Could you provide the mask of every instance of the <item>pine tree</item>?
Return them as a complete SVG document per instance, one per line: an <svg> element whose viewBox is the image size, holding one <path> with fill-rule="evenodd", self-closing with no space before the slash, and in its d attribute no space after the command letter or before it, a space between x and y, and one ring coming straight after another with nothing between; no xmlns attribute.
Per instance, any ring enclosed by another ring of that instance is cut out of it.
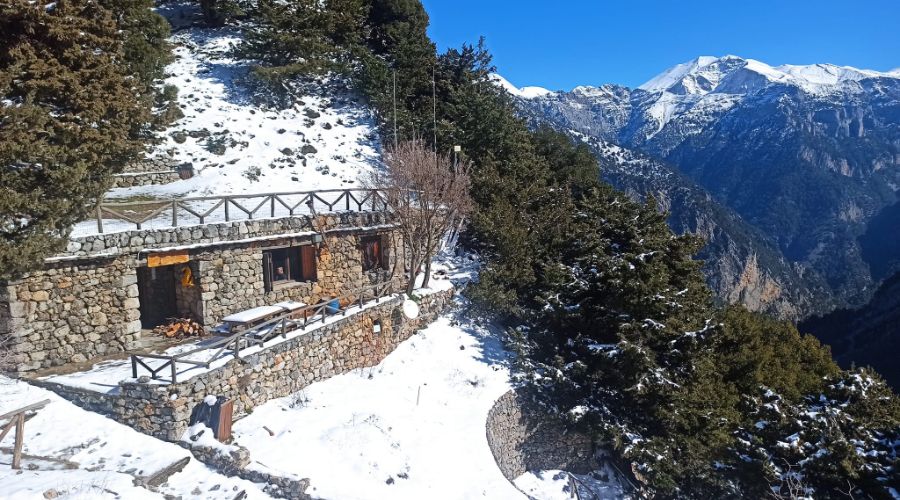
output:
<svg viewBox="0 0 900 500"><path fill-rule="evenodd" d="M329 0L322 2L315 0L299 0L292 2L283 2L272 0L260 0L251 11L252 21L247 24L242 42L236 51L239 56L256 60L262 64L255 68L255 75L276 89L283 87L286 80L300 76L323 75L334 72L348 72L364 41L364 25L367 5L363 0Z"/></svg>
<svg viewBox="0 0 900 500"><path fill-rule="evenodd" d="M893 498L890 489L900 488L900 476L897 443L900 436L900 401L879 376L870 370L854 370L825 377L820 391L811 392L795 403L772 390L757 391L748 395L748 420L739 428L729 468L739 471L743 492L764 495L773 492L782 497L796 496L798 492L810 498Z"/></svg>
<svg viewBox="0 0 900 500"><path fill-rule="evenodd" d="M100 0L100 4L113 15L123 40L123 53L128 73L137 76L149 90L154 82L163 77L165 66L173 60L170 45L167 40L170 34L169 23L161 16L153 11L154 4L153 0Z"/></svg>
<svg viewBox="0 0 900 500"><path fill-rule="evenodd" d="M242 16L244 12L239 2L234 0L199 0L201 12L207 25L211 27L221 27L231 20Z"/></svg>
<svg viewBox="0 0 900 500"><path fill-rule="evenodd" d="M122 72L124 55L115 20L98 2L90 0L61 0L47 7L24 0L13 0L0 6L0 164L3 170L0 186L0 275L9 278L40 265L42 259L63 247L72 225L86 217L109 186L112 174L134 158L141 148L139 137L150 116L140 82Z"/></svg>
<svg viewBox="0 0 900 500"><path fill-rule="evenodd" d="M367 95L385 127L385 136L393 140L393 129L399 130L398 141L420 136L431 142L432 132L432 78L436 62L436 48L427 35L429 19L425 9L418 0L372 0L365 24L369 30L366 39L367 50L357 55L360 65L355 77L360 89Z"/></svg>

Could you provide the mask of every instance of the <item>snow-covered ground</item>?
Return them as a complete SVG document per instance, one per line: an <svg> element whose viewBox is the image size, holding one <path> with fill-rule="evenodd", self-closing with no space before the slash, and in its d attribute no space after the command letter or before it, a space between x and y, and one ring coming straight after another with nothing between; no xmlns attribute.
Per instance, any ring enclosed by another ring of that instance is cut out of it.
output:
<svg viewBox="0 0 900 500"><path fill-rule="evenodd" d="M242 491L246 491L248 499L270 498L254 483L218 474L193 458L182 471L174 475L155 492L133 484L135 476L145 477L190 455L189 451L177 445L160 441L102 416L79 408L49 391L0 376L0 414L46 399L52 402L25 423L22 471L11 470L11 451L14 430L0 444L0 499L43 499L45 491L54 490L64 499L163 499L165 495L202 499L233 499Z"/></svg>
<svg viewBox="0 0 900 500"><path fill-rule="evenodd" d="M488 447L485 430L486 415L496 399L510 389L509 356L490 327L462 322L455 315L445 315L398 347L381 364L313 384L295 396L274 400L254 409L252 414L234 423L233 430L236 442L250 449L253 467L272 472L311 478L308 493L326 498L355 499L487 498L496 499L525 497L502 476Z"/></svg>
<svg viewBox="0 0 900 500"><path fill-rule="evenodd" d="M253 62L232 57L231 50L240 43L240 29L235 27L209 28L189 23L198 15L196 3L165 4L159 11L176 25L188 25L176 31L170 39L176 60L167 66L165 84L178 87L178 103L185 116L157 134L157 142L147 153L148 158L168 158L179 164L190 163L195 171L194 177L165 184L111 189L106 195L107 202L164 200L187 197L297 192L330 189L360 188L362 179L381 164L381 147L371 109L338 78L323 78L289 84L293 104L287 105L273 103L271 91L254 87L250 73ZM97 233L96 221L86 221L74 227L73 237ZM109 219L104 222L104 233L135 229L134 225ZM168 213L142 227L168 226L172 215ZM196 223L195 216L181 212L182 225ZM202 212L216 203L191 203L195 211ZM261 200L247 200L246 205L252 210ZM214 213L206 222L216 222Z"/></svg>
<svg viewBox="0 0 900 500"><path fill-rule="evenodd" d="M514 483L518 489L535 499L542 500L565 500L576 499L609 500L630 498L621 484L615 471L608 465L604 465L602 469L585 475L573 474L558 470L530 471L515 479Z"/></svg>
<svg viewBox="0 0 900 500"><path fill-rule="evenodd" d="M160 142L148 155L170 157L178 161L191 163L198 174L193 178L162 185L112 189L107 198L143 196L163 197L261 193L358 187L360 176L380 163L380 149L374 119L369 108L334 79L297 85L292 89L295 99L291 106L283 109L268 104L257 97L248 79L251 62L230 57L229 51L240 42L240 30L232 27L218 28L192 27L175 32L171 39L176 60L166 68L165 83L179 88L178 101L185 116L161 133Z"/></svg>

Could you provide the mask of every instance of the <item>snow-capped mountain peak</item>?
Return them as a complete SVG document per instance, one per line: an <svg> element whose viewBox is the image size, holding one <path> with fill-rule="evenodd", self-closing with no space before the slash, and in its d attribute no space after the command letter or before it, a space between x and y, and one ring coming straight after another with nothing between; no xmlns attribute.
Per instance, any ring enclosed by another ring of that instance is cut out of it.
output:
<svg viewBox="0 0 900 500"><path fill-rule="evenodd" d="M829 64L797 65L783 65L774 67L760 61L728 55L722 57L702 56L690 61L675 66L661 73L637 88L649 92L665 92L684 95L704 95L710 93L721 93L740 94L755 90L773 83L791 85L798 87L809 93L821 94L842 88L868 78L900 78L900 73L896 70L888 72L879 72Z"/></svg>
<svg viewBox="0 0 900 500"><path fill-rule="evenodd" d="M544 88L535 86L517 87L500 75L498 74L492 74L491 76L495 83L514 96L527 99L531 99L543 96L554 92Z"/></svg>

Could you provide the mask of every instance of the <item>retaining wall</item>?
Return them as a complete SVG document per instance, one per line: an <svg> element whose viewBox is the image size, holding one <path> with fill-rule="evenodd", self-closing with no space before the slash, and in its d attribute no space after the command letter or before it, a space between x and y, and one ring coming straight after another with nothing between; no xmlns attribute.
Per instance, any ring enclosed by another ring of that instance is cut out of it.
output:
<svg viewBox="0 0 900 500"><path fill-rule="evenodd" d="M567 429L563 423L553 418L534 401L532 393L521 389L508 392L498 399L487 415L486 429L488 443L497 464L504 476L511 482L529 470L562 470L580 474L587 473L596 468L592 441L588 436Z"/></svg>
<svg viewBox="0 0 900 500"><path fill-rule="evenodd" d="M165 184L181 179L178 169L181 168L193 169L190 163L182 164L172 158L162 157L155 157L141 160L128 165L124 169L122 173L114 175L112 187L126 187L157 184Z"/></svg>
<svg viewBox="0 0 900 500"><path fill-rule="evenodd" d="M420 299L420 315L414 319L406 319L401 312L402 298L395 297L376 305L369 305L362 311L317 328L311 326L307 333L279 343L243 358L230 360L224 365L175 384L164 384L128 381L119 383L119 394L82 395L88 391L61 389L58 384L38 383L67 397L76 394L75 403L93 408L112 408L111 417L142 432L168 441L179 441L187 429L191 412L207 395L224 396L234 401L235 414L243 414L272 399L289 395L311 384L354 369L376 365L406 339L433 320L450 304L454 290L429 294ZM381 321L381 334L373 333L373 321Z"/></svg>
<svg viewBox="0 0 900 500"><path fill-rule="evenodd" d="M169 170L167 171L143 172L127 172L114 175L112 179L112 187L117 188L149 185L166 184L182 179L178 171Z"/></svg>

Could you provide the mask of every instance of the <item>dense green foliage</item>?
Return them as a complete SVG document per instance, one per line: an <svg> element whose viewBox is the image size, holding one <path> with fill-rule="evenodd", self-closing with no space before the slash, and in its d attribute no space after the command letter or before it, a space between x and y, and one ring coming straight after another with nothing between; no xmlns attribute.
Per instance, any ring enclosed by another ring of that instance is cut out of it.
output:
<svg viewBox="0 0 900 500"><path fill-rule="evenodd" d="M153 0L99 0L100 5L112 14L120 31L119 35L122 40L122 51L127 73L137 76L149 89L156 80L163 78L165 65L172 61L171 48L167 40L170 33L169 22L152 10L154 4Z"/></svg>
<svg viewBox="0 0 900 500"><path fill-rule="evenodd" d="M261 65L256 68L256 74L276 86L286 79L300 75L323 74L329 71L345 69L362 40L362 24L365 12L365 3L360 0L329 0L322 2L315 0L300 0L289 2L273 0L260 0L250 9L253 21L247 24L242 43L237 50L238 55L259 61Z"/></svg>
<svg viewBox="0 0 900 500"><path fill-rule="evenodd" d="M40 264L43 258L61 249L72 225L86 216L111 183L111 176L139 154L152 117L153 91L149 85L160 73L169 56L164 22L149 10L149 0L61 0L47 7L22 0L13 0L0 7L0 214L0 278L14 277Z"/></svg>
<svg viewBox="0 0 900 500"><path fill-rule="evenodd" d="M239 2L234 0L199 0L200 8L207 25L214 27L220 27L230 20L238 17L244 14Z"/></svg>

